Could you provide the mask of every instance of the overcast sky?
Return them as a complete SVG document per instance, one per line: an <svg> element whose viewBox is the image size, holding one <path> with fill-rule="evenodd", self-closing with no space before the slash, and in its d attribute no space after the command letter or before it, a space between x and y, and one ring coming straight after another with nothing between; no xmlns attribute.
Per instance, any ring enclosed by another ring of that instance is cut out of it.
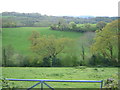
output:
<svg viewBox="0 0 120 90"><path fill-rule="evenodd" d="M44 14L48 15L59 16L79 16L83 15L100 16L118 16L118 1L120 0L3 0L1 1L0 2L0 12L8 11L9 12L13 11L17 12L26 13L40 13L44 15Z"/></svg>

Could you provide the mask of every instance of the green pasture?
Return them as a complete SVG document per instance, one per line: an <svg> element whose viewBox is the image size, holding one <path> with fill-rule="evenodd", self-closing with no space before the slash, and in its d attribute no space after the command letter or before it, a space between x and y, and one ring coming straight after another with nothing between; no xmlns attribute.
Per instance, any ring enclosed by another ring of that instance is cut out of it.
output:
<svg viewBox="0 0 120 90"><path fill-rule="evenodd" d="M16 28L4 28L2 29L3 33L2 35L3 43L2 41L3 47L8 45L12 45L12 48L13 46L15 50L23 54L29 54L31 53L30 48L30 43L29 38L32 32L33 31L37 31L42 35L40 36L45 35L53 35L57 37L58 38L62 37L66 37L75 39L80 38L81 35L83 35L82 33L72 32L66 32L50 30L49 27L20 27Z"/></svg>
<svg viewBox="0 0 120 90"><path fill-rule="evenodd" d="M5 18L15 17L17 16L4 16L2 15L3 20Z"/></svg>
<svg viewBox="0 0 120 90"><path fill-rule="evenodd" d="M105 80L109 78L113 78L117 80L118 80L118 75L117 77L118 72L118 68L114 68L102 67L98 68L92 67L94 68L83 67L85 68L81 67L77 67L79 68L73 67L3 67L2 70L3 77L7 78L20 79L42 79L59 80ZM70 83L54 82L56 83L52 82L48 82L50 83L46 82L51 86L55 88L100 88L100 83ZM25 88L29 87L33 85L38 82L26 82L12 81L9 83L13 83L11 85L18 88ZM41 86L39 85L36 87L38 88Z"/></svg>

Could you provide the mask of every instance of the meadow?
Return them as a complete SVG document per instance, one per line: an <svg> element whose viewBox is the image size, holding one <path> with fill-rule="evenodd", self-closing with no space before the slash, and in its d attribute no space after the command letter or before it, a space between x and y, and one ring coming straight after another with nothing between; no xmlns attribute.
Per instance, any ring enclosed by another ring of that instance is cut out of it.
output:
<svg viewBox="0 0 120 90"><path fill-rule="evenodd" d="M66 37L76 39L83 35L82 33L72 32L66 32L50 30L49 27L19 27L17 28L4 28L2 29L3 33L2 37L3 43L2 41L3 46L12 45L12 46L15 50L16 51L23 54L28 55L26 54L31 54L30 47L30 43L29 38L32 33L32 31L37 31L39 32L41 36L46 35L53 35L57 37L58 38L62 37Z"/></svg>
<svg viewBox="0 0 120 90"><path fill-rule="evenodd" d="M109 78L112 78L118 80L118 68L112 67L111 68L105 67L90 67L82 66L78 66L76 67L2 67L2 74L4 78L24 79L42 79L61 80L105 80ZM20 27L16 28L3 28L2 39L2 43L3 47L10 45L15 49L15 51L24 55L31 55L32 53L32 51L30 49L30 43L29 38L32 33L32 31L36 31L40 33L41 36L46 35L53 35L57 38L65 37L77 40L78 40L78 44L87 42L87 40L90 41L93 39L93 35L94 33L89 34L91 33L85 35L85 33L71 32L60 31L50 30L49 27ZM58 83L49 82L48 84L53 87L56 88L98 88L100 87L100 83L62 83L58 82ZM33 85L38 82L12 82L14 81L10 82L10 86L13 87L11 86L18 88L25 88L29 87ZM88 53L88 48L90 48L86 45L89 43L86 43L85 49L86 53L85 51L86 56L90 55L89 51ZM76 47L79 49L82 47L78 46ZM41 87L39 86L35 87L37 88ZM68 58L67 58L69 62L68 63L70 62ZM80 53L79 51L78 55ZM90 39L91 36L92 38Z"/></svg>
<svg viewBox="0 0 120 90"><path fill-rule="evenodd" d="M23 79L42 79L59 80L105 80L109 78L114 78L114 79L118 80L118 68L108 67L110 68L106 67L98 67L100 68L94 67L90 68L86 67L3 67L2 69L2 73L5 78ZM54 82L56 83L52 82L47 82L49 85L55 88L100 88L100 83L70 83ZM18 81L16 82L12 81L9 83L13 83L9 85L13 86L17 88L25 88L29 87L33 85L38 82L18 82ZM39 85L35 87L37 88L41 87L39 86ZM45 88L47 87L45 86L44 86Z"/></svg>

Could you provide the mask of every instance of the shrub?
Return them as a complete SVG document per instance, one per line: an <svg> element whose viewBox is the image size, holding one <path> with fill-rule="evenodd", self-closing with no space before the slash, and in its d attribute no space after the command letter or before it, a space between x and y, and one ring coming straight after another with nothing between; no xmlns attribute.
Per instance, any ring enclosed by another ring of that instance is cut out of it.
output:
<svg viewBox="0 0 120 90"><path fill-rule="evenodd" d="M71 55L67 55L63 56L63 57L61 61L61 65L64 66L78 66L79 64L79 63L78 59L76 55L73 55L69 56Z"/></svg>
<svg viewBox="0 0 120 90"><path fill-rule="evenodd" d="M111 90L114 89L114 90L118 90L118 81L112 78L109 78L106 80L105 81L104 87L107 88L111 88Z"/></svg>
<svg viewBox="0 0 120 90"><path fill-rule="evenodd" d="M4 78L0 78L0 81L3 81L1 82L2 84L2 89L3 89L7 90L6 89L10 90L14 90L13 89L18 87L14 85L14 82L10 82Z"/></svg>

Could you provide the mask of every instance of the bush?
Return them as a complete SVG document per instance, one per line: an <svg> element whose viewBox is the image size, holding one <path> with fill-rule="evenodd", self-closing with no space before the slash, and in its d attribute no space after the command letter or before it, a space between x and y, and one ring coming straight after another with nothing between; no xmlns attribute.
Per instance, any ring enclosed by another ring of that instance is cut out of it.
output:
<svg viewBox="0 0 120 90"><path fill-rule="evenodd" d="M91 66L112 66L117 65L112 61L111 61L107 58L102 57L104 56L96 55L91 55L93 56L89 59L89 63L87 63Z"/></svg>
<svg viewBox="0 0 120 90"><path fill-rule="evenodd" d="M111 90L114 89L114 90L118 90L118 81L112 78L109 78L106 80L105 81L104 87L107 88L111 88Z"/></svg>
<svg viewBox="0 0 120 90"><path fill-rule="evenodd" d="M61 65L61 60L58 58L54 57L53 59L52 57L52 66L55 67L60 67Z"/></svg>
<svg viewBox="0 0 120 90"><path fill-rule="evenodd" d="M69 67L74 66L79 66L79 62L77 57L78 56L74 55L69 56L71 55L67 55L63 56L63 57L61 61L62 66L71 66Z"/></svg>
<svg viewBox="0 0 120 90"><path fill-rule="evenodd" d="M43 57L43 61L42 66L45 67L50 67L52 64L51 59L49 57L45 57L44 59Z"/></svg>
<svg viewBox="0 0 120 90"><path fill-rule="evenodd" d="M0 78L0 81L3 81L1 82L2 88L4 90L5 89L6 90L6 89L10 90L14 90L13 89L18 87L14 85L14 82L10 82L4 78Z"/></svg>
<svg viewBox="0 0 120 90"><path fill-rule="evenodd" d="M32 67L38 67L42 66L43 61L41 57L37 56L32 55L34 56L29 56L29 60L28 58L29 62L29 66Z"/></svg>

